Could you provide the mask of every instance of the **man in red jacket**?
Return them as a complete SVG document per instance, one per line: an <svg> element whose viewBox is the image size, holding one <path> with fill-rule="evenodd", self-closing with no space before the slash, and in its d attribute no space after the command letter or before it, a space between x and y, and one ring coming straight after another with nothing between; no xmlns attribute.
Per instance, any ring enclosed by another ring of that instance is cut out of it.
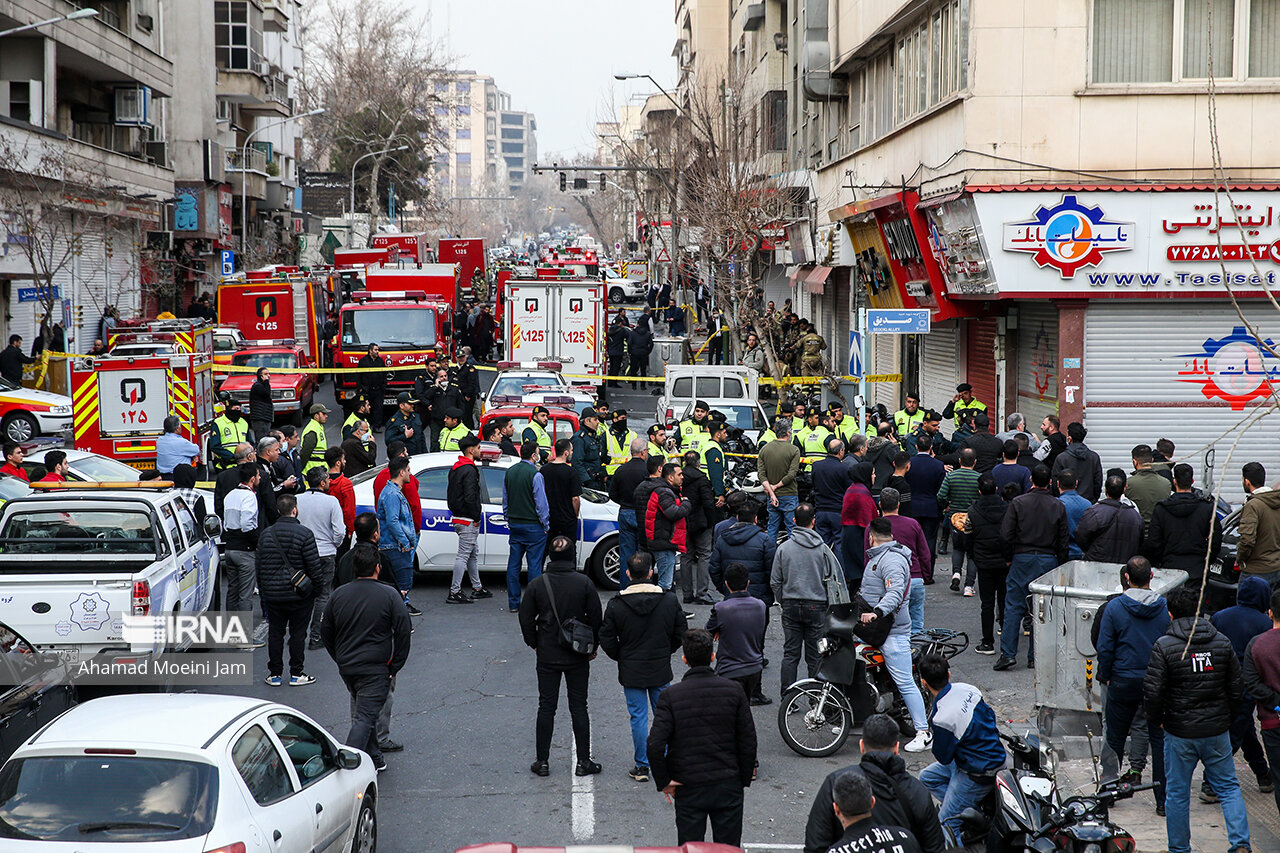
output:
<svg viewBox="0 0 1280 853"><path fill-rule="evenodd" d="M658 585L665 590L671 590L674 577L676 554L686 552L685 518L689 515L692 505L681 501L680 491L683 481L683 472L679 465L667 462L662 469L660 481L649 496L644 509L644 535L648 549L653 554L658 573Z"/></svg>
<svg viewBox="0 0 1280 853"><path fill-rule="evenodd" d="M330 483L329 494L337 499L340 505L346 530L346 538L338 550L338 558L348 551L353 533L356 513L356 505L353 486L349 478L344 475L346 460L345 451L340 447L329 447L325 454L325 460L329 470Z"/></svg>

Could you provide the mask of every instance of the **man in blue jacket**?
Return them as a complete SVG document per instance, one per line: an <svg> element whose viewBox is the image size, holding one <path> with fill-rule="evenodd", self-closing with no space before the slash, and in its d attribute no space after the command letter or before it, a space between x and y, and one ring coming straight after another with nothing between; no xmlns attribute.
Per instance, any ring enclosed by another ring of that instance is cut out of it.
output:
<svg viewBox="0 0 1280 853"><path fill-rule="evenodd" d="M403 492L403 487L410 477L408 456L400 456L391 460L388 466L389 478L388 487L382 489L377 502L377 516L379 523L379 548L382 560L391 567L397 585L407 607L409 603L408 593L413 583L413 560L418 540L418 532L413 513Z"/></svg>
<svg viewBox="0 0 1280 853"><path fill-rule="evenodd" d="M1143 683L1155 641L1166 632L1170 624L1167 601L1150 589L1152 573L1151 564L1146 558L1138 556L1127 561L1123 572L1129 588L1103 610L1097 643L1098 681L1107 688L1104 718L1106 749L1102 754L1103 778L1116 778L1119 774L1119 761L1136 714L1143 701ZM1154 780L1162 783L1164 779L1163 731L1157 726L1149 726ZM1158 787L1156 800L1162 804L1164 791Z"/></svg>
<svg viewBox="0 0 1280 853"><path fill-rule="evenodd" d="M724 580L727 567L733 563L741 563L747 568L749 576L748 592L769 606L774 603L770 583L770 574L777 545L756 522L758 507L753 500L737 501L736 518L718 524L709 563L709 572L713 584L724 596L729 594Z"/></svg>
<svg viewBox="0 0 1280 853"><path fill-rule="evenodd" d="M919 773L919 779L940 802L938 819L945 827L950 821L957 829L956 820L965 809L978 808L983 799L993 791L996 773L1005 765L1006 753L1000 741L994 714L976 687L962 683L951 684L948 662L941 655L929 654L920 660L919 671L926 688L934 698L929 718L933 734L932 751L936 760Z"/></svg>

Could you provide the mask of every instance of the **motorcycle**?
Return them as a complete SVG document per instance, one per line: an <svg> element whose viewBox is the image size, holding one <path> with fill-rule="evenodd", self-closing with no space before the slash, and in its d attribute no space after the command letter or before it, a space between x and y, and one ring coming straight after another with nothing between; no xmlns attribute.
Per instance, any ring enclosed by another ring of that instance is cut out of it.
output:
<svg viewBox="0 0 1280 853"><path fill-rule="evenodd" d="M860 619L851 605L840 605L829 608L823 635L818 641L819 666L815 677L798 681L786 689L778 711L778 723L781 737L794 752L805 757L825 757L838 752L844 745L857 722L874 713L886 713L894 718L904 736L914 736L915 730L905 703L890 675L882 650L860 640L854 631ZM925 654L937 653L949 659L965 650L970 642L966 633L932 628L911 638L913 676L920 687L917 663ZM921 686L921 692L927 703L929 694Z"/></svg>

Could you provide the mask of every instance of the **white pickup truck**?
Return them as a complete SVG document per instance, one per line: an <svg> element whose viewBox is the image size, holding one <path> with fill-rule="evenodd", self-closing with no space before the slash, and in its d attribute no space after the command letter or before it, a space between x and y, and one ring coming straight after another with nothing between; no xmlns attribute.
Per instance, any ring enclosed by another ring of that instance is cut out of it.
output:
<svg viewBox="0 0 1280 853"><path fill-rule="evenodd" d="M214 540L221 526L211 515L201 527L182 496L167 489L132 488L76 491L71 489L19 497L5 503L0 518L0 621L11 626L39 648L52 651L73 664L99 655L133 657L162 653L161 644L131 644L123 640L122 616L168 613L199 614L215 606L218 555Z"/></svg>

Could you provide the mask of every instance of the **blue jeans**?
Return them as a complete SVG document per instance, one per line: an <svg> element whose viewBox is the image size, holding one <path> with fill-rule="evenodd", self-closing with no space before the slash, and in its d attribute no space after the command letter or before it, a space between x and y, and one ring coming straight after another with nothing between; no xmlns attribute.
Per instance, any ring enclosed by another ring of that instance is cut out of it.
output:
<svg viewBox="0 0 1280 853"><path fill-rule="evenodd" d="M648 768L649 764L647 754L647 744L650 708L655 710L659 696L666 686L643 688L623 687L629 715L633 742L635 766Z"/></svg>
<svg viewBox="0 0 1280 853"><path fill-rule="evenodd" d="M929 730L929 725L922 696L912 674L912 653L909 635L891 633L881 647L887 668L905 702L917 732Z"/></svg>
<svg viewBox="0 0 1280 853"><path fill-rule="evenodd" d="M1022 620L1029 610L1028 585L1041 575L1053 570L1057 565L1057 558L1051 554L1023 553L1013 555L1006 583L1006 600L1001 642L1001 656L1016 658L1022 630ZM1029 639L1028 658L1034 659L1034 634Z"/></svg>
<svg viewBox="0 0 1280 853"><path fill-rule="evenodd" d="M509 608L518 608L522 597L520 574L522 560L527 558L528 570L528 578L530 582L542 573L542 565L547 543L546 533L540 525L518 524L510 524L509 553L507 568L507 579Z"/></svg>
<svg viewBox="0 0 1280 853"><path fill-rule="evenodd" d="M779 496L777 507L773 506L771 502L766 503L768 510L767 533L771 541L776 541L780 526L784 525L789 536L795 524L794 514L799 502L797 495Z"/></svg>
<svg viewBox="0 0 1280 853"><path fill-rule="evenodd" d="M908 607L911 620L911 632L913 636L922 633L924 629L924 609L926 593L923 579L912 577L910 581Z"/></svg>
<svg viewBox="0 0 1280 853"><path fill-rule="evenodd" d="M1229 732L1211 737L1187 739L1166 732L1164 738L1166 781L1166 825L1169 853L1190 853L1191 830L1189 821L1190 783L1197 763L1203 763L1205 779L1219 798L1227 830L1229 849L1250 846L1247 814L1235 770Z"/></svg>
<svg viewBox="0 0 1280 853"><path fill-rule="evenodd" d="M404 595L407 602L407 594L413 585L413 551L383 550L380 553L382 559L389 565L393 573L397 586Z"/></svg>
<svg viewBox="0 0 1280 853"><path fill-rule="evenodd" d="M946 765L934 762L919 773L919 779L939 802L938 819L944 825L951 821L953 830L960 828L954 819L967 808L979 808L982 801L994 789L994 776L986 781L977 780L957 768L953 762Z"/></svg>
<svg viewBox="0 0 1280 853"><path fill-rule="evenodd" d="M632 509L619 509L618 516L620 561L621 560L619 577L620 589L625 589L629 582L627 571L630 557L636 553L637 547L637 535L638 529L636 511Z"/></svg>
<svg viewBox="0 0 1280 853"><path fill-rule="evenodd" d="M657 578L657 584L664 590L670 590L673 584L677 552L673 551L656 551L652 552L655 562L655 567Z"/></svg>

